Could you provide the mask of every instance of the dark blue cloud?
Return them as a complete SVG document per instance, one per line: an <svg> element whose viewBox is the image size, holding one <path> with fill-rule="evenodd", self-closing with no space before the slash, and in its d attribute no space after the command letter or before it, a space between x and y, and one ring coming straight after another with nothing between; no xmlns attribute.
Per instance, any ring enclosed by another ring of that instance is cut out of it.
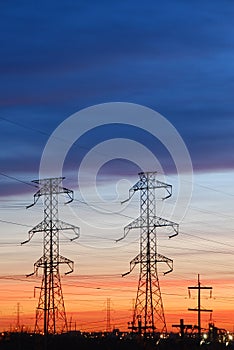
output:
<svg viewBox="0 0 234 350"><path fill-rule="evenodd" d="M67 155L64 165L64 170L69 171L74 170L74 175L76 178L81 162L90 150L91 150L97 145L108 140L112 140L117 138L131 140L136 142L144 146L154 154L159 160L162 167L165 173L175 173L176 170L174 162L170 154L164 145L151 134L140 128L129 125L117 124L111 124L107 125L103 125L90 130L81 136L70 149ZM138 171L141 170L136 163L135 167L131 161L117 159L116 164L113 159L112 161L108 161L106 166L103 165L103 169L105 169L107 174L114 176L115 174L119 175L124 173L134 176L133 172L138 166ZM108 153L108 146L105 153L101 154L97 150L96 152L97 158L102 157L105 165L106 159L105 161L106 155L110 155L113 150L109 149L109 154ZM131 153L126 151L126 155L127 159L131 157Z"/></svg>
<svg viewBox="0 0 234 350"><path fill-rule="evenodd" d="M145 3L129 0L122 2L98 1L53 1L37 3L26 1L1 2L0 7L0 43L1 47L0 64L1 85L0 90L0 117L6 118L13 123L1 122L1 166L4 171L20 172L23 162L27 171L35 172L46 140L55 127L71 114L82 108L98 103L113 101L133 102L148 106L158 111L171 121L181 134L188 146L196 170L225 169L232 167L233 163L234 130L233 119L234 64L233 27L234 4L230 1L189 1L183 0L149 1Z"/></svg>

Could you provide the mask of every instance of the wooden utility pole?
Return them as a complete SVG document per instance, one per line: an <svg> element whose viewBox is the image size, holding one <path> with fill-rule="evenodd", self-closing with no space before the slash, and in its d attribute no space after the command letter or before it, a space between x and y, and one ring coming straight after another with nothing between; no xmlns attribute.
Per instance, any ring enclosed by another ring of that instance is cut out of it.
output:
<svg viewBox="0 0 234 350"><path fill-rule="evenodd" d="M207 309L202 308L201 305L201 290L210 290L210 298L211 296L212 287L201 286L200 277L199 273L198 275L198 285L193 287L188 287L189 293L189 297L190 295L190 290L197 290L198 292L198 306L195 308L188 308L188 311L196 311L198 314L198 333L199 339L201 336L201 312L213 312L213 310Z"/></svg>

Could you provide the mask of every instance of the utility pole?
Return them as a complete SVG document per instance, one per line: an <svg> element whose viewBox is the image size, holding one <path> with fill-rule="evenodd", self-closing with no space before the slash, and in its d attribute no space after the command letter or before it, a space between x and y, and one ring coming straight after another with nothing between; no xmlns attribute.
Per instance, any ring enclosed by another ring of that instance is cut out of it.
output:
<svg viewBox="0 0 234 350"><path fill-rule="evenodd" d="M130 271L121 276L124 276L130 273L138 263L140 266L140 270L138 286L133 315L133 321L129 323L129 328L133 330L138 330L138 334L142 331L147 332L155 332L156 328L160 332L165 332L167 331L163 305L158 276L158 263L166 263L169 269L164 275L173 270L173 261L157 252L157 229L164 227L171 227L173 232L169 237L170 239L178 234L178 224L160 217L156 216L156 200L155 189L165 190L167 195L162 198L164 200L168 198L172 195L172 186L156 180L156 172L142 172L138 174L140 178L138 182L129 190L129 197L125 202L131 199L135 192L140 191L140 216L124 228L124 236L117 241L126 237L130 230L135 228L140 229L140 252L130 263Z"/></svg>
<svg viewBox="0 0 234 350"><path fill-rule="evenodd" d="M190 298L190 290L196 290L198 291L197 295L197 299L198 305L196 308L188 308L188 311L196 311L198 314L198 334L199 340L201 337L201 312L213 312L213 310L201 308L201 290L210 290L210 296L211 298L212 288L213 287L209 287L201 286L200 277L199 273L198 275L198 285L193 287L188 287L189 295Z"/></svg>
<svg viewBox="0 0 234 350"><path fill-rule="evenodd" d="M29 238L23 244L31 240L35 233L39 232L43 234L43 255L34 265L34 272L28 276L37 273L39 268L43 269L43 274L38 305L36 312L35 332L39 333L43 332L45 336L49 333L53 334L61 332L66 332L68 329L61 283L59 267L62 263L68 265L69 270L66 274L73 272L73 268L74 262L60 255L59 248L59 233L63 230L70 230L75 234L73 240L79 237L79 228L58 219L58 194L66 194L69 199L66 204L70 203L73 199L73 191L67 189L62 186L63 177L58 178L53 178L43 179L32 181L40 187L34 196L34 203L26 208L35 205L39 198L44 196L44 220L29 231Z"/></svg>

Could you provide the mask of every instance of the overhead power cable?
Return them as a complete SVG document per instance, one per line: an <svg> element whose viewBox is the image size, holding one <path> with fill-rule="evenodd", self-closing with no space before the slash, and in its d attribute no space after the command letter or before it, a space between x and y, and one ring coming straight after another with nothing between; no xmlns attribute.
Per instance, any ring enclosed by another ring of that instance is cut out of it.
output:
<svg viewBox="0 0 234 350"><path fill-rule="evenodd" d="M12 179L21 183L25 184L29 186L38 188L38 186L32 183L27 182L19 179L15 177L2 173L0 173L0 175L4 176L4 177Z"/></svg>
<svg viewBox="0 0 234 350"><path fill-rule="evenodd" d="M10 224L21 226L26 227L32 227L29 225L24 224L11 221L4 220L0 219L0 222Z"/></svg>

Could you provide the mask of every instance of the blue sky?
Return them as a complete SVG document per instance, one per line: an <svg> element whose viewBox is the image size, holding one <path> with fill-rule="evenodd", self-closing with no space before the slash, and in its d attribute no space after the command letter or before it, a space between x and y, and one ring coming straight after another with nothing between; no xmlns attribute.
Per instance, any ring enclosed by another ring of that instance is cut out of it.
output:
<svg viewBox="0 0 234 350"><path fill-rule="evenodd" d="M41 202L27 211L24 206L30 204L36 189L27 183L38 178L41 155L48 139L55 129L70 116L80 110L96 104L119 101L143 105L160 113L177 129L189 150L194 170L194 190L191 203L187 208L181 201L181 209L184 213L178 238L168 241L167 234L159 237L159 251L175 261L175 271L166 278L182 283L181 292L185 311L189 306L183 297L187 292L184 287L189 279L195 280L198 272L213 285L215 279L232 279L233 255L233 223L234 105L233 101L234 81L234 3L230 1L191 0L139 1L28 1L17 1L1 1L0 6L0 162L0 215L2 235L0 244L1 274L23 274L31 272L34 263L40 255L41 238L37 237L28 245L19 247L19 242L26 240L28 230L42 220L43 211ZM127 197L130 183L122 180L131 176L132 185L138 180L138 167L130 162L117 159L104 164L99 173L101 195L104 201L95 205L102 206L101 210L92 210L91 188L85 199L91 203L81 202L79 191L75 193L76 200L71 204L72 210L62 207L61 218L81 227L81 236L78 243L68 243L67 237L62 236L62 254L73 259L78 266L77 270L79 275L108 274L119 275L128 270L128 263L138 252L138 233L131 235L117 247L115 240L123 234L123 227L139 215L139 198L135 197L124 212L119 202ZM82 160L93 148L101 142L120 137L137 141L155 154L167 175L166 181L173 184L173 194L178 192L175 168L165 147L145 131L124 125L112 125L91 129L73 144L65 162L68 185L75 185L75 178ZM223 290L219 289L213 308L228 308L233 297L231 288L228 300L222 302ZM164 210L167 214L176 202L173 196ZM108 202L109 197L119 200ZM105 298L112 295L111 288Z"/></svg>
<svg viewBox="0 0 234 350"><path fill-rule="evenodd" d="M229 1L149 1L144 4L134 1L115 2L105 1L73 1L47 2L16 1L0 3L1 53L0 57L1 89L1 164L2 172L24 176L24 172L37 173L41 153L50 134L68 116L85 107L100 103L118 101L137 103L155 109L167 118L177 129L183 138L191 154L194 169L198 171L231 169L233 165L234 128L233 109L234 68L233 25L234 5ZM93 145L86 144L87 149Z"/></svg>

